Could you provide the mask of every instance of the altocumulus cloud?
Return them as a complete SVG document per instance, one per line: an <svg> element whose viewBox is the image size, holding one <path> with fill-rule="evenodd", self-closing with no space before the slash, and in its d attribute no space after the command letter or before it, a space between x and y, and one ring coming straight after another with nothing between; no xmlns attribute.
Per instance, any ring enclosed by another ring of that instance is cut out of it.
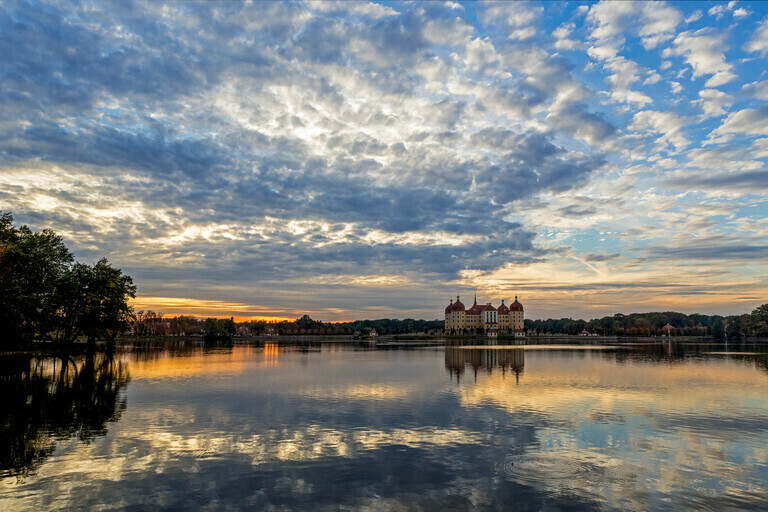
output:
<svg viewBox="0 0 768 512"><path fill-rule="evenodd" d="M571 250L566 236L558 246L541 239L540 214L529 215L525 204L541 204L557 218L609 223L613 215L598 203L576 206L567 197L578 187L580 198L599 194L594 184L629 165L654 137L656 158L644 164L649 169L699 142L683 123L696 117L660 102L648 106L661 77L640 91L640 76L672 77L681 70L652 69L621 53L638 37L640 45L690 68L693 78L703 76L711 88L735 81L728 92L711 91L707 97L735 98L737 65L726 59L724 35L712 28L684 27L681 14L668 5L627 7L642 14L643 26L626 37L605 31L613 12L601 5L585 18L583 9L555 9L550 5L327 2L179 2L7 2L0 11L0 206L38 228L52 227L71 239L79 257L92 258L105 254L137 277L141 291L159 295L194 296L257 302L303 299L298 307L316 312L330 300L343 309L344 297L365 295L352 283L366 276L405 276L411 283L383 293L428 297L469 283L467 276L503 269L507 263L534 263ZM735 122L765 108L745 103L723 120L725 109L704 107L711 140L726 133L764 133ZM634 182L615 189L605 204L626 204ZM632 86L646 101L613 108ZM583 254L606 253L613 257L591 261L621 262L611 247L590 247ZM550 33L567 24L570 44L564 46ZM712 174L698 183L715 189L725 179ZM762 176L765 167L740 174L743 179ZM681 172L669 175L667 183L679 185Z"/></svg>

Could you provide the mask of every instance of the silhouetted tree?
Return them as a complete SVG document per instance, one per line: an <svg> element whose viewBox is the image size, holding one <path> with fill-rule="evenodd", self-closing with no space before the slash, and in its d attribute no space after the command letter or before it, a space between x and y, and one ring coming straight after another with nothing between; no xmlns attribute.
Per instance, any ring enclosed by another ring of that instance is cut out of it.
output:
<svg viewBox="0 0 768 512"><path fill-rule="evenodd" d="M127 301L128 297L135 297L135 287L130 277L123 274L121 270L112 267L105 258L92 266L76 263L73 268L64 274L56 290L60 309L57 316L59 320L59 339L68 343L80 336L85 336L90 344L94 344L96 339L104 339L111 344L117 335L125 331L133 318L133 312Z"/></svg>
<svg viewBox="0 0 768 512"><path fill-rule="evenodd" d="M45 335L51 326L51 322L58 309L54 295L57 286L75 258L64 245L62 238L50 230L34 233L27 226L13 227L11 213L5 213L0 216L0 297L0 340L3 344L12 343L29 344L38 335Z"/></svg>
<svg viewBox="0 0 768 512"><path fill-rule="evenodd" d="M712 338L716 340L720 340L724 339L725 335L724 325L722 320L718 319L712 324Z"/></svg>
<svg viewBox="0 0 768 512"><path fill-rule="evenodd" d="M60 237L50 230L35 233L26 226L13 227L11 213L0 214L0 319L0 342L4 345L16 343L27 345L37 338L71 342L81 335L86 336L92 344L97 339L111 340L125 329L132 318L132 310L127 301L129 297L135 297L135 288L130 277L113 267L104 258L92 266L76 263Z"/></svg>

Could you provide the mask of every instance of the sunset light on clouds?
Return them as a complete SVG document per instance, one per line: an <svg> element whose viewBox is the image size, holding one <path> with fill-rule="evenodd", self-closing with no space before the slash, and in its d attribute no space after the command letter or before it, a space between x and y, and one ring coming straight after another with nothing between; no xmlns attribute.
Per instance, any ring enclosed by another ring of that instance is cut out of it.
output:
<svg viewBox="0 0 768 512"><path fill-rule="evenodd" d="M0 7L0 127L0 211L11 211L17 223L56 230L81 261L92 262L103 256L133 278L139 290L133 306L173 314L246 318L295 318L306 313L326 321L389 317L440 318L450 296L476 294L483 302L519 296L529 318L561 317L592 318L613 313L670 310L724 315L750 311L768 298L768 4L761 2L413 2L11 2Z"/></svg>

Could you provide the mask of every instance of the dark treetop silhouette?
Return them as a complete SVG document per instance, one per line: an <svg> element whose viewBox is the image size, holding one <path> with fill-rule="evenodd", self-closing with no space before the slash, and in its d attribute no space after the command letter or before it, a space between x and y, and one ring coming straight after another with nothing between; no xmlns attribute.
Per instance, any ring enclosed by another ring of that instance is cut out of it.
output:
<svg viewBox="0 0 768 512"><path fill-rule="evenodd" d="M70 344L82 335L92 344L98 339L114 342L115 337L126 329L133 316L132 308L128 304L128 297L135 297L136 288L131 278L112 266L103 258L92 266L75 262L73 255L65 246L61 237L50 230L34 232L26 226L14 227L11 213L5 213L0 216L0 329L0 347L27 346L37 339L55 341L61 344Z"/></svg>

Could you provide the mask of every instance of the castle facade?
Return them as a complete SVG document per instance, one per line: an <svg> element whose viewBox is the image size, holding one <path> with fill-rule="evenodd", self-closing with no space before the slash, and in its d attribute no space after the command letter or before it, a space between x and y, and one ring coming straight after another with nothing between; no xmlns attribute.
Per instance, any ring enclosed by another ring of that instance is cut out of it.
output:
<svg viewBox="0 0 768 512"><path fill-rule="evenodd" d="M498 309L489 302L484 305L477 304L476 295L473 306L467 310L458 295L455 303L451 298L450 304L445 309L445 333L450 334L484 333L493 332L515 334L522 333L524 322L524 308L516 296L514 302L508 306L504 304L503 298Z"/></svg>

